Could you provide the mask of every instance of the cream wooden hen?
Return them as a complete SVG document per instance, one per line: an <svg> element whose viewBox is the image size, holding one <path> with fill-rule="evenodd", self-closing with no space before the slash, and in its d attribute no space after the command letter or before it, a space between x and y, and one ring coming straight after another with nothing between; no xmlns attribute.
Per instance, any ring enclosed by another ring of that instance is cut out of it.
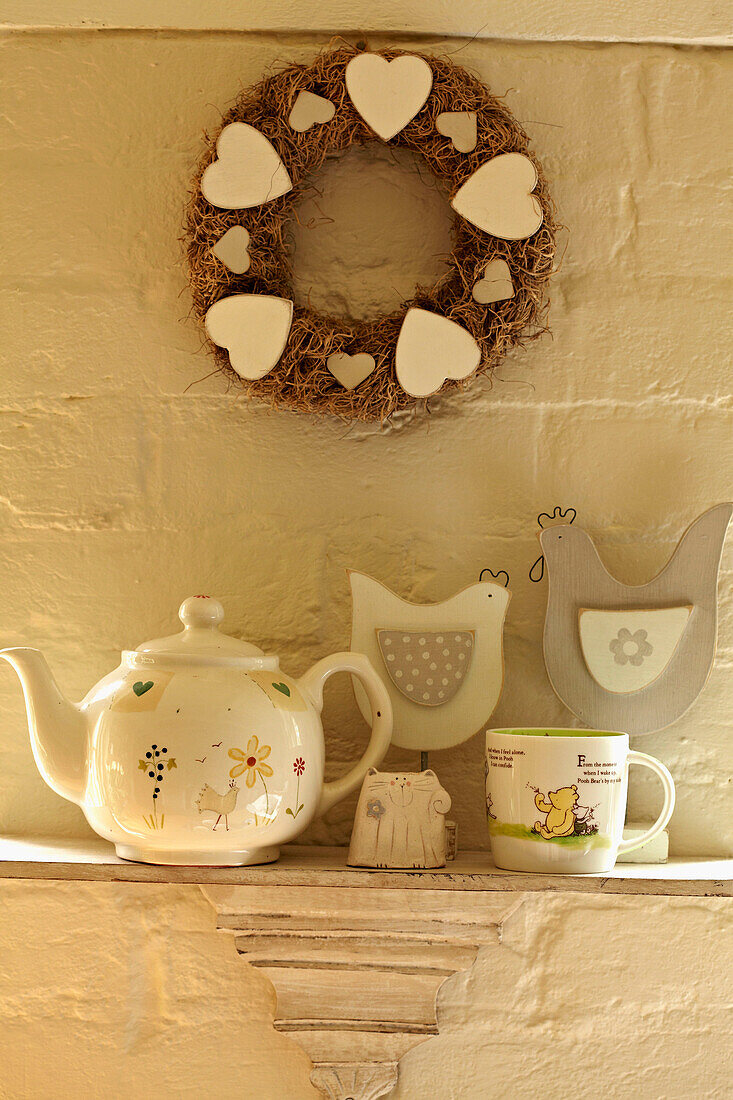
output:
<svg viewBox="0 0 733 1100"><path fill-rule="evenodd" d="M733 506L725 502L704 513L688 527L666 567L653 579L644 585L628 586L615 579L604 566L589 535L580 528L563 524L541 531L539 538L548 569L549 589L544 632L544 660L553 689L566 706L589 727L638 734L665 728L686 712L703 689L713 664L717 632L717 581L723 545Z"/></svg>
<svg viewBox="0 0 733 1100"><path fill-rule="evenodd" d="M510 593L506 587L490 581L479 581L439 604L412 604L366 574L349 570L353 604L351 650L365 654L382 677L391 699L394 717L392 740L396 746L424 751L449 747L463 742L476 733L489 718L499 700L503 684L503 629ZM371 722L369 702L359 681L354 678L356 701L366 721Z"/></svg>

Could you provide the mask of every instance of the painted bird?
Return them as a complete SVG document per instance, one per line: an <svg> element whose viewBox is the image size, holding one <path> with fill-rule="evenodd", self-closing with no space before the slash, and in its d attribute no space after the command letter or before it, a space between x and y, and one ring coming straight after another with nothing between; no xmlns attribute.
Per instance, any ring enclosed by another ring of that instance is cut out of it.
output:
<svg viewBox="0 0 733 1100"><path fill-rule="evenodd" d="M207 783L200 793L196 803L199 813L210 811L218 815L213 826L214 831L223 815L225 822L226 830L229 831L228 816L233 813L236 805L239 788L232 779L229 784L229 788L224 795L220 794Z"/></svg>
<svg viewBox="0 0 733 1100"><path fill-rule="evenodd" d="M717 584L721 553L733 506L723 502L704 513L689 526L664 569L647 584L628 586L615 579L604 566L588 533L576 526L562 524L540 531L539 539L548 567L549 587L544 633L544 659L555 694L589 727L637 734L662 729L678 719L693 704L705 684L713 664L717 632Z"/></svg>

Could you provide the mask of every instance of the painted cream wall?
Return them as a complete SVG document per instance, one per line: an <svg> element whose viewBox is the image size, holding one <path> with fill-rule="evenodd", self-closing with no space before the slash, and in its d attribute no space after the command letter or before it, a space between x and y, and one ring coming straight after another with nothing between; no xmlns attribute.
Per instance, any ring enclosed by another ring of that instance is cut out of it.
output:
<svg viewBox="0 0 733 1100"><path fill-rule="evenodd" d="M729 976L733 958L729 899L564 896L536 895L508 898L499 945L482 949L472 970L449 979L438 994L440 1034L404 1056L393 1100L537 1100L594 1100L599 1094L621 1100L725 1100L732 1095ZM0 913L0 1095L5 1100L72 1100L79 1095L92 1100L195 1100L208 1094L230 1100L317 1100L309 1079L309 1062L298 1046L270 1028L275 996L267 980L237 957L232 938L214 930L214 911L197 887L16 882L3 885Z"/></svg>
<svg viewBox="0 0 733 1100"><path fill-rule="evenodd" d="M325 40L308 34L69 32L59 29L3 37L0 140L5 151L1 266L0 569L4 611L0 639L41 645L68 693L76 698L115 663L119 649L170 630L177 602L192 591L212 590L227 603L229 628L279 652L294 673L348 640L347 565L371 571L415 599L441 599L489 565L510 569L514 594L507 629L507 682L496 723L568 721L544 674L539 648L546 591L526 579L535 555L534 516L557 503L576 506L612 568L633 583L660 569L688 520L732 491L731 390L725 337L731 277L721 209L727 178L720 159L731 62L723 51L647 44L417 40L420 49L452 52L501 93L528 130L551 178L569 238L553 292L553 336L514 354L493 384L477 384L464 399L436 401L430 421L358 429L246 405L212 377L209 362L191 323L178 242L183 196L206 128L233 94L277 59L307 61ZM217 1095L276 1100L312 1097L305 1056L270 1027L273 990L235 955L198 888L15 883L0 889L0 1096L5 1100L121 1095L127 1100ZM501 946L483 951L472 973L447 982L440 999L440 1035L405 1058L397 1096L505 1100L576 1097L726 1097L731 1077L730 1015L723 984L733 961L728 903L714 899L532 898L507 917ZM321 182L337 225L296 236L300 287L362 309L384 307L399 279L431 277L447 228L441 199L377 150L359 164L361 194L347 165L335 164ZM693 712L669 730L636 742L672 767L680 788L671 841L677 853L733 854L730 773L733 548L728 543L721 586L720 650L709 685ZM9 669L0 672L0 830L85 836L84 818L41 784L28 747L18 685ZM483 845L480 738L434 761L453 798L464 845ZM364 741L365 731L345 682L328 690L326 723L332 774L339 772ZM347 802L309 833L315 841L346 841L353 807ZM632 784L632 813L652 814L658 792L641 774ZM57 22L34 3L27 22ZM718 38L702 18L691 38ZM383 300L373 273L386 256ZM580 35L594 37L587 7Z"/></svg>
<svg viewBox="0 0 733 1100"><path fill-rule="evenodd" d="M0 639L40 645L69 695L78 698L115 663L120 649L171 630L180 599L194 591L214 591L226 604L229 628L281 653L285 667L301 673L315 658L348 644L350 611L345 567L368 570L413 599L439 600L474 580L483 566L509 569L514 593L506 629L507 678L496 724L565 724L569 717L550 689L540 654L546 585L530 585L527 573L537 554L535 516L556 504L575 506L612 568L634 583L659 570L686 524L708 505L731 496L733 438L726 328L731 266L722 217L724 111L731 71L724 51L655 46L423 41L426 50L451 51L503 95L527 128L551 178L568 235L553 292L553 335L510 357L493 384L479 381L465 397L435 400L431 417L389 428L358 427L250 406L214 377L189 308L180 244L181 209L204 127L212 127L231 96L281 58L307 62L324 39L237 34L49 32L5 36L2 141L7 150L2 263L3 360L0 579L4 596ZM396 167L382 147L328 168L321 208L337 220L297 232L298 293L330 306L377 312L438 271L448 240L447 203L406 163ZM732 540L728 540L721 589L720 651L709 685L696 707L671 729L637 742L672 768L680 792L671 830L673 851L733 855L729 757L733 643ZM7 831L85 834L83 816L42 785L28 748L20 692L10 668L0 672L5 734L0 745L0 826ZM480 737L461 748L433 760L452 795L464 845L485 845ZM326 715L330 770L338 773L363 744L366 732L345 679L329 689ZM310 832L312 840L346 842L354 809L351 799ZM632 779L632 813L652 815L659 795L654 779L641 773ZM415 765L411 756L392 752L393 766Z"/></svg>

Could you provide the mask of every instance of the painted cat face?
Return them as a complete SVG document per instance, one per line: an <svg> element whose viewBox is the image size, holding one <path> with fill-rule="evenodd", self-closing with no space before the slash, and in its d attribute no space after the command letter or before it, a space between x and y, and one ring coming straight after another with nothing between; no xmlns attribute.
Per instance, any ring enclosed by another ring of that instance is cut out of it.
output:
<svg viewBox="0 0 733 1100"><path fill-rule="evenodd" d="M409 806L417 793L431 793L437 790L440 786L438 778L432 770L428 770L418 773L383 773L374 768L369 768L369 791L379 791L395 805L401 807Z"/></svg>
<svg viewBox="0 0 733 1100"><path fill-rule="evenodd" d="M412 801L414 797L414 789L410 778L407 774L389 776L388 796L395 805L402 806L408 806Z"/></svg>

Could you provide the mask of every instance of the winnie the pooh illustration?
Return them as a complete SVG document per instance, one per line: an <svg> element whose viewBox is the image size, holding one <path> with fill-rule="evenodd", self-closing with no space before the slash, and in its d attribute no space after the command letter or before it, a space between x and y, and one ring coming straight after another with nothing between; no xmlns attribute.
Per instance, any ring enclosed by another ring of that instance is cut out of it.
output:
<svg viewBox="0 0 733 1100"><path fill-rule="evenodd" d="M545 822L536 821L533 830L546 839L569 836L573 834L576 822L576 815L574 811L579 798L577 787L574 785L549 792L547 797L549 801L545 801L544 796L538 791L535 796L535 804L540 811L547 814Z"/></svg>

